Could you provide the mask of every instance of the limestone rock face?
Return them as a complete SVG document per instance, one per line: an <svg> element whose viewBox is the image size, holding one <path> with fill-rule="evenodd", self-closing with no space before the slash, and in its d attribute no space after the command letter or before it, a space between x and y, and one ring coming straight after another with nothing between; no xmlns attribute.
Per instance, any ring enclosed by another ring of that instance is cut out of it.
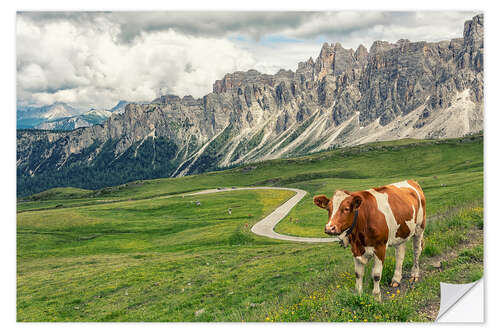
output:
<svg viewBox="0 0 500 333"><path fill-rule="evenodd" d="M155 153L147 167L166 171L160 176L181 176L238 164L309 153L335 147L345 146L380 140L388 140L408 137L421 138L457 137L482 130L483 112L483 16L479 15L464 24L463 38L433 43L401 40L394 44L382 41L375 41L368 51L362 44L355 50L343 48L340 44L323 44L319 56L300 63L296 71L281 70L274 75L262 74L255 70L227 74L213 84L213 92L199 99L170 95L162 96L148 104L128 104L122 114L114 114L102 124L63 133L49 132L17 131L17 158L18 176L25 178L25 185L54 170L92 168L98 161L106 161L115 167L141 156L141 150L150 147ZM165 141L169 141L169 159L158 159ZM133 174L129 180L139 176Z"/></svg>

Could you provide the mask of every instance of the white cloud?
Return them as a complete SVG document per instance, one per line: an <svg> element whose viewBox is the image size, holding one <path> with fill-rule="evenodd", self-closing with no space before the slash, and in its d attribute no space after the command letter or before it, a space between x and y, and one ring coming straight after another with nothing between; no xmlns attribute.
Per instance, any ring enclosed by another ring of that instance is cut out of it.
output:
<svg viewBox="0 0 500 333"><path fill-rule="evenodd" d="M120 32L118 26L106 21L97 27L79 26L69 22L51 22L40 27L34 26L35 23L17 17L18 99L25 99L30 104L42 105L57 102L65 102L84 108L89 106L100 107L110 107L121 99L136 101L148 101L157 97L159 87L167 88L168 92L182 96L188 94L200 97L209 92L213 82L228 72L251 69L257 62L252 54L238 47L234 43L222 38L195 37L183 35L171 30L143 34L131 44L119 44L117 37Z"/></svg>

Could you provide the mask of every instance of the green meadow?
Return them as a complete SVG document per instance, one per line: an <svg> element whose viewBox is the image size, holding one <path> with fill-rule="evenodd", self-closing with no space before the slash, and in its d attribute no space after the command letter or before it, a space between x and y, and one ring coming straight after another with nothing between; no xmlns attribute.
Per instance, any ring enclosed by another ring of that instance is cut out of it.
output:
<svg viewBox="0 0 500 333"><path fill-rule="evenodd" d="M459 139L439 140L404 140L375 143L323 152L296 158L267 161L222 171L171 179L144 180L98 190L58 188L17 200L17 321L345 321L433 321L439 308L439 282L464 283L479 279L483 272L483 136L477 135ZM382 278L383 301L379 304L371 296L370 268L365 273L364 295L354 295L354 268L350 250L342 249L336 243L308 244L274 240L254 235L250 230L253 225L291 197L295 192L279 190L245 190L192 196L184 194L204 189L238 186L269 186L301 188L309 193L274 230L280 233L301 236L325 237L323 230L328 214L311 203L316 194L332 195L336 189L359 190L411 178L419 182L427 198L428 225L425 235L425 247L421 258L422 280L411 287L407 282L412 260L412 251L409 243L404 265L404 280L400 289L388 287L394 268L394 249L388 251Z"/></svg>

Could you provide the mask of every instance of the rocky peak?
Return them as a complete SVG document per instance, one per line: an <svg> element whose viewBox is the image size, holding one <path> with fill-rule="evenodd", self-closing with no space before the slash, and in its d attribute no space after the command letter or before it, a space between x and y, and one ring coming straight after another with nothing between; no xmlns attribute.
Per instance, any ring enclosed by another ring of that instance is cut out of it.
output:
<svg viewBox="0 0 500 333"><path fill-rule="evenodd" d="M315 73L315 79L320 80L325 76L333 72L333 67L334 57L335 53L333 49L329 44L325 42L322 46L320 53L317 59L316 59L314 71Z"/></svg>
<svg viewBox="0 0 500 333"><path fill-rule="evenodd" d="M317 59L314 66L314 80L320 80L327 75L331 74L335 76L338 76L345 72L349 72L353 69L361 68L367 64L368 52L364 46L360 45L356 51L356 52L351 49L346 49L338 42L330 45L326 43L323 44L320 54Z"/></svg>
<svg viewBox="0 0 500 333"><path fill-rule="evenodd" d="M300 62L298 63L298 67L297 71L300 71L309 70L313 69L314 65L314 61L311 56L306 62Z"/></svg>
<svg viewBox="0 0 500 333"><path fill-rule="evenodd" d="M299 62L297 69L296 74L300 81L304 82L307 81L311 81L313 80L314 70L315 65L314 61L311 56L306 62Z"/></svg>
<svg viewBox="0 0 500 333"><path fill-rule="evenodd" d="M474 69L477 71L483 71L483 42L484 20L484 15L482 14L477 15L471 20L465 22L464 27L463 38L464 42L463 49L460 56L460 63L461 68L469 67Z"/></svg>
<svg viewBox="0 0 500 333"><path fill-rule="evenodd" d="M336 42L334 45L332 42L332 45L334 52L344 51L348 51L340 44L342 43Z"/></svg>
<svg viewBox="0 0 500 333"><path fill-rule="evenodd" d="M359 63L363 65L366 64L368 56L368 51L364 45L360 44L356 50L354 55L356 59Z"/></svg>
<svg viewBox="0 0 500 333"><path fill-rule="evenodd" d="M164 95L152 101L154 102L151 103L164 104L173 104L178 103L181 101L180 97L176 95L168 94L169 95Z"/></svg>
<svg viewBox="0 0 500 333"><path fill-rule="evenodd" d="M295 74L293 71L289 70L280 69L273 77L273 85L281 82L282 81L288 81L293 79Z"/></svg>
<svg viewBox="0 0 500 333"><path fill-rule="evenodd" d="M276 76L289 77L293 77L293 74L294 72L290 70L280 69L276 74Z"/></svg>
<svg viewBox="0 0 500 333"><path fill-rule="evenodd" d="M334 54L333 71L333 75L339 75L350 70L356 66L356 60L354 55L354 51L351 49L347 49L343 48L341 44L337 42L333 47Z"/></svg>
<svg viewBox="0 0 500 333"><path fill-rule="evenodd" d="M464 40L465 46L468 51L472 51L477 50L483 47L483 42L484 20L484 14L480 14L475 16L472 20L466 21L464 25Z"/></svg>
<svg viewBox="0 0 500 333"><path fill-rule="evenodd" d="M410 42L410 40L406 39L399 39L396 43L396 45L401 46L406 45L404 44L409 44Z"/></svg>
<svg viewBox="0 0 500 333"><path fill-rule="evenodd" d="M372 55L377 53L381 53L389 50L394 47L396 46L386 41L375 41L370 48L369 54Z"/></svg>
<svg viewBox="0 0 500 333"><path fill-rule="evenodd" d="M181 101L183 105L192 106L198 105L202 102L198 99L194 99L193 96L189 95L187 95L183 97Z"/></svg>
<svg viewBox="0 0 500 333"><path fill-rule="evenodd" d="M326 42L324 42L320 51L319 57L321 58L327 56L332 50L330 44L329 44Z"/></svg>
<svg viewBox="0 0 500 333"><path fill-rule="evenodd" d="M244 85L256 83L267 84L271 85L272 83L273 75L263 74L253 69L251 69L245 72L241 71L236 72L227 74L220 80L216 80L213 86L213 93L222 93L234 90Z"/></svg>

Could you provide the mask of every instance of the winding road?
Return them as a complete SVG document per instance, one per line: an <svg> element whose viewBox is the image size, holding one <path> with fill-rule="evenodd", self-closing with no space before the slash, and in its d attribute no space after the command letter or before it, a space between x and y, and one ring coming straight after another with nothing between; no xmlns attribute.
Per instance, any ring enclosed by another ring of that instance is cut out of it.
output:
<svg viewBox="0 0 500 333"><path fill-rule="evenodd" d="M260 190L264 189L279 190L287 190L297 192L294 196L277 208L271 213L255 224L250 230L257 235L281 240L298 242L315 243L336 242L340 240L336 237L328 238L318 238L293 236L280 234L274 231L274 228L308 192L300 189L277 187L239 187L237 188L231 188L211 189L183 195L188 196L239 190Z"/></svg>

